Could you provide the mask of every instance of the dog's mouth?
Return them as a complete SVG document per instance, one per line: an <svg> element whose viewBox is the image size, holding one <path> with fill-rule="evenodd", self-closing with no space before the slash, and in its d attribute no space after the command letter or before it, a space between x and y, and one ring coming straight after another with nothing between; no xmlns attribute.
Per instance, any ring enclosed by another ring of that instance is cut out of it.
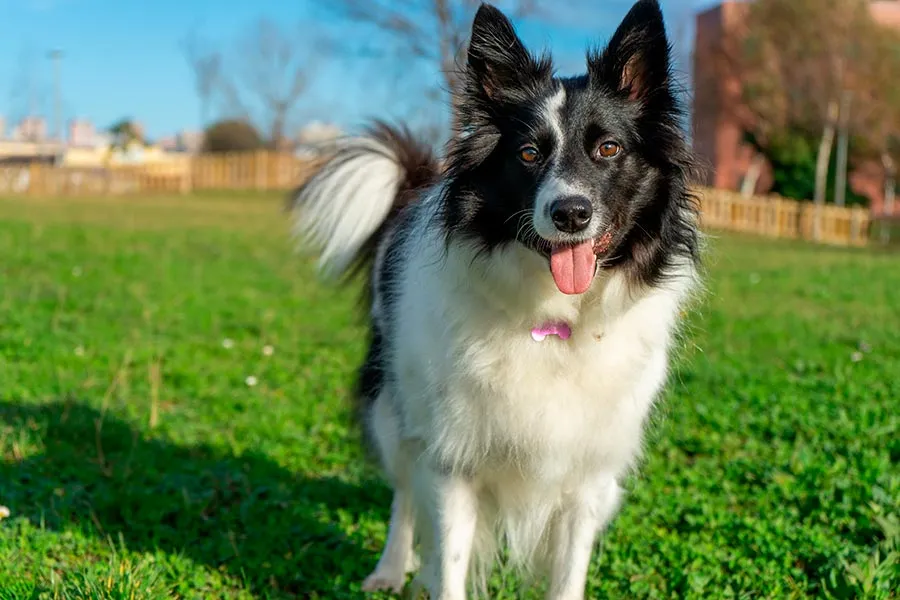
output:
<svg viewBox="0 0 900 600"><path fill-rule="evenodd" d="M579 295L584 293L589 289L597 271L597 262L600 257L608 252L612 244L613 234L611 230L607 230L601 236L572 244L551 244L549 248L550 268L554 281L561 292L568 295Z"/></svg>

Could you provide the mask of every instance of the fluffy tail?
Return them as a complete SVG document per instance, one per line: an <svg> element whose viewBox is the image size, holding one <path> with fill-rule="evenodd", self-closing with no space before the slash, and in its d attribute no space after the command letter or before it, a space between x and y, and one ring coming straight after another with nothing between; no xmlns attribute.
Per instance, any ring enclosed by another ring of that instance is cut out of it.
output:
<svg viewBox="0 0 900 600"><path fill-rule="evenodd" d="M396 128L376 121L363 136L340 140L336 151L292 196L290 206L293 217L293 230L302 248L319 253L319 273L329 277L337 277L355 273L371 264L378 242L386 227L399 210L416 199L418 189L436 182L440 168L430 148L414 138L406 128Z"/></svg>

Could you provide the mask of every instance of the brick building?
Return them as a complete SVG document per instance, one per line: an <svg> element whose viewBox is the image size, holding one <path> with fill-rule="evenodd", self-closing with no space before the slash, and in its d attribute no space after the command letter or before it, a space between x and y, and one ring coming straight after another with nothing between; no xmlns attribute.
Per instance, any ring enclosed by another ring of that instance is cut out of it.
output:
<svg viewBox="0 0 900 600"><path fill-rule="evenodd" d="M735 75L725 77L716 62L722 40L727 33L735 30L746 16L748 8L747 3L730 0L699 13L696 17L694 60L694 74L693 137L695 150L708 167L707 185L729 189L739 189L754 157L754 151L743 142L743 131L733 109L741 105L742 92L740 79ZM883 211L884 195L884 171L879 163L863 164L850 175L850 184L854 191L869 198L873 212L880 215ZM875 20L882 24L900 29L900 0L877 0L870 3L870 9ZM772 186L771 169L764 164L762 174L755 189L759 193L765 193Z"/></svg>

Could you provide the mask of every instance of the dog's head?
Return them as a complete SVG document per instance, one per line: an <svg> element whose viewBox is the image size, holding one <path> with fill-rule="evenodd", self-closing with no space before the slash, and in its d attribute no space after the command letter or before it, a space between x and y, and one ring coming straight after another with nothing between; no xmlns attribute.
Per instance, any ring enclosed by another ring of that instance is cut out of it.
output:
<svg viewBox="0 0 900 600"><path fill-rule="evenodd" d="M446 221L450 232L475 238L488 251L505 243L521 243L548 258L555 281L562 292L576 295L587 290L598 267L624 265L643 283L653 283L664 276L675 255L695 256L696 236L692 221L692 201L686 185L692 159L679 124L681 114L671 78L670 48L660 7L656 0L640 0L630 11L604 50L587 54L587 73L579 77L556 78L549 58L528 53L509 20L496 8L482 4L474 20L465 71L465 86L455 100L455 135L449 146L449 177Z"/></svg>

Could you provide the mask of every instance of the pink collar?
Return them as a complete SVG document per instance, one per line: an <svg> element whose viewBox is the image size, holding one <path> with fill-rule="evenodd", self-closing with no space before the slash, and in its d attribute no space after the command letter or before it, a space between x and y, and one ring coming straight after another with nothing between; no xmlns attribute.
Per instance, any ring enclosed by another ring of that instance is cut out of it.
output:
<svg viewBox="0 0 900 600"><path fill-rule="evenodd" d="M563 340L568 340L571 336L571 329L569 325L563 322L546 323L532 329L531 331L531 335L534 340L539 342L551 335L556 335Z"/></svg>

